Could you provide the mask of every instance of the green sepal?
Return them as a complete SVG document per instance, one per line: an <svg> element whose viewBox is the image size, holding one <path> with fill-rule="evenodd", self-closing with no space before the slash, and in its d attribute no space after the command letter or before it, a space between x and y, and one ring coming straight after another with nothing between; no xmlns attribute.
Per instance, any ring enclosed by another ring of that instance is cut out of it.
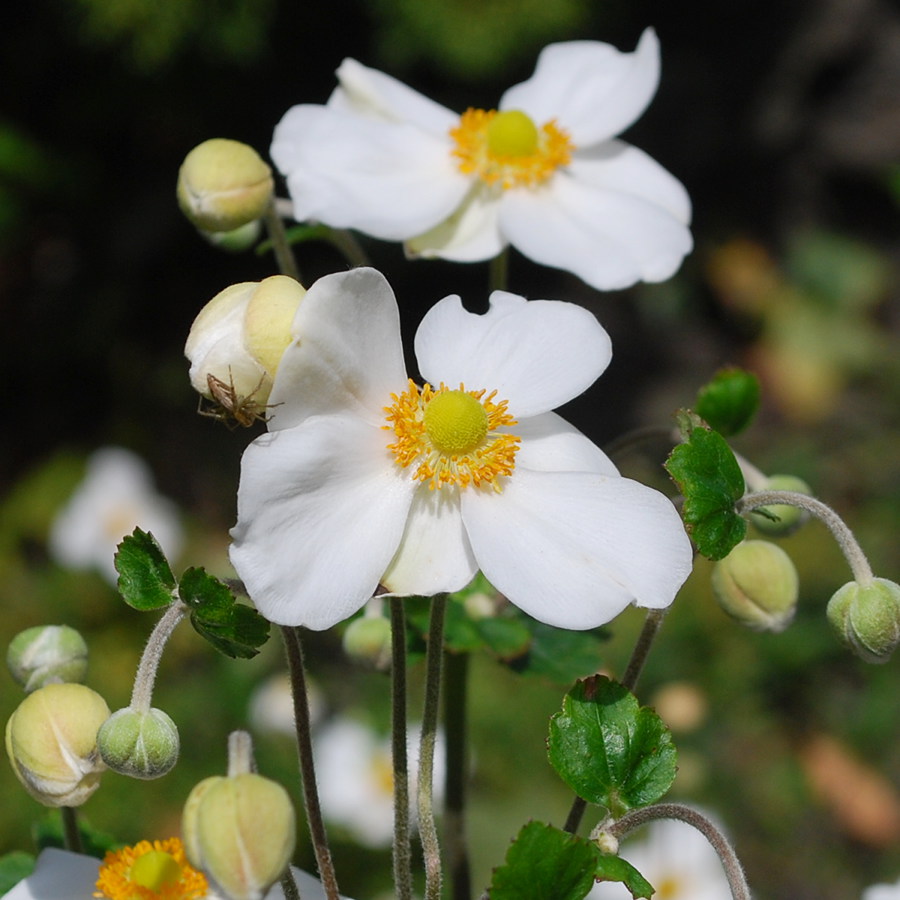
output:
<svg viewBox="0 0 900 900"><path fill-rule="evenodd" d="M549 762L567 785L581 798L606 808L615 819L629 810L649 805L657 801L667 792L675 778L677 753L668 730L653 709L640 706L636 698L622 685L603 676L596 675L577 683L564 697L562 709L551 718L548 742Z"/></svg>
<svg viewBox="0 0 900 900"><path fill-rule="evenodd" d="M160 546L152 534L136 528L132 534L125 537L118 546L113 563L119 574L117 585L119 592L127 604L138 610L144 611L162 608L172 603L176 596L176 579Z"/></svg>
<svg viewBox="0 0 900 900"><path fill-rule="evenodd" d="M684 497L682 516L699 552L711 560L723 559L744 537L747 530L746 520L735 512L735 505L745 492L745 480L733 452L721 434L707 427L691 411L681 411L677 416L685 441L673 449L664 465Z"/></svg>
<svg viewBox="0 0 900 900"><path fill-rule="evenodd" d="M219 651L232 658L253 658L268 638L270 624L255 609L237 602L227 585L210 575L203 568L190 568L183 573L179 585L180 598L190 609L190 621L195 630Z"/></svg>
<svg viewBox="0 0 900 900"><path fill-rule="evenodd" d="M649 900L654 890L635 868L621 858L601 853L593 843L541 822L531 821L522 828L509 848L503 865L494 870L489 893L492 900L520 900L524 897L534 900L584 900L596 881L622 882L636 900L643 898Z"/></svg>
<svg viewBox="0 0 900 900"><path fill-rule="evenodd" d="M740 368L732 367L719 370L710 381L697 392L696 413L714 429L726 437L737 434L748 426L758 410L760 401L760 386L758 378L753 374Z"/></svg>

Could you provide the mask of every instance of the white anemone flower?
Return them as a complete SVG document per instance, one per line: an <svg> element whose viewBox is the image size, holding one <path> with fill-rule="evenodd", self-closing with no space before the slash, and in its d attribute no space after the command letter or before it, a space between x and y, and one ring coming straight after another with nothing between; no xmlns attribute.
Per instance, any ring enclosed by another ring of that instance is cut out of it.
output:
<svg viewBox="0 0 900 900"><path fill-rule="evenodd" d="M717 853L698 830L681 821L664 819L647 824L644 839L624 844L620 855L635 867L654 888L653 900L731 900L732 892ZM604 882L595 886L587 896L587 900L624 900L633 896L623 884L616 882Z"/></svg>
<svg viewBox="0 0 900 900"><path fill-rule="evenodd" d="M865 889L862 894L861 900L900 900L900 879L895 884L879 884L873 885Z"/></svg>
<svg viewBox="0 0 900 900"><path fill-rule="evenodd" d="M444 298L427 313L416 334L415 351L425 386L406 378L397 304L388 282L376 270L361 268L320 278L310 289L293 322L296 340L284 351L271 396L270 433L258 437L244 452L230 559L261 613L273 622L323 630L359 611L379 586L395 596L430 596L463 588L479 570L513 603L544 624L582 630L605 624L631 603L656 609L669 605L691 569L691 547L675 508L663 494L621 476L604 453L551 410L583 392L606 367L611 357L610 338L591 313L577 305L494 292L486 315L467 313L457 295Z"/></svg>
<svg viewBox="0 0 900 900"><path fill-rule="evenodd" d="M339 84L325 105L302 104L291 108L276 127L270 155L287 180L297 221L318 220L333 227L353 228L381 239L405 241L409 255L469 262L493 258L509 244L537 263L569 271L597 289L620 289L639 281L660 282L672 276L692 248L690 199L681 183L641 150L616 138L644 112L657 88L660 68L659 44L654 30L646 29L634 53L622 53L604 42L578 41L548 45L540 54L533 77L505 91L496 110L468 109L461 117L389 76L346 58L337 71Z"/></svg>
<svg viewBox="0 0 900 900"><path fill-rule="evenodd" d="M174 502L160 495L154 485L151 470L139 456L122 447L103 447L89 457L85 477L54 520L49 537L49 550L52 557L63 566L75 569L96 568L115 587L118 577L113 563L118 544L137 527L152 534L170 559L177 557L182 545L183 531L177 507Z"/></svg>

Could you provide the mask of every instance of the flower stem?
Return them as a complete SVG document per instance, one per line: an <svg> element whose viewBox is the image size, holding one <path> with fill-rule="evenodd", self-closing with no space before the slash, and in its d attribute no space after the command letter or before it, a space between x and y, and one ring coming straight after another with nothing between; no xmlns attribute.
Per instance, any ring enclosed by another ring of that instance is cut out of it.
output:
<svg viewBox="0 0 900 900"><path fill-rule="evenodd" d="M496 256L491 259L489 265L489 291L502 290L507 290L509 269L509 248L507 247Z"/></svg>
<svg viewBox="0 0 900 900"><path fill-rule="evenodd" d="M302 900L300 893L289 865L279 880L285 900Z"/></svg>
<svg viewBox="0 0 900 900"><path fill-rule="evenodd" d="M866 557L852 532L840 517L830 507L818 500L805 494L791 491L760 491L745 495L736 504L736 511L742 514L767 505L788 505L800 508L819 518L829 528L840 547L852 572L855 581L861 585L871 584L874 579L874 575Z"/></svg>
<svg viewBox="0 0 900 900"><path fill-rule="evenodd" d="M309 706L300 631L298 627L282 626L281 630L285 645L292 688L293 704L304 804L319 874L327 900L340 900L338 887L317 791L311 736Z"/></svg>
<svg viewBox="0 0 900 900"><path fill-rule="evenodd" d="M367 266L372 265L367 254L352 232L345 229L329 229L328 240L344 257L351 266Z"/></svg>
<svg viewBox="0 0 900 900"><path fill-rule="evenodd" d="M60 810L62 818L63 832L63 839L65 848L74 853L83 853L83 844L77 820L77 811L75 807L62 806Z"/></svg>
<svg viewBox="0 0 900 900"><path fill-rule="evenodd" d="M253 751L252 738L248 732L238 730L230 733L228 739L228 762L227 771L228 777L234 777L238 775L253 773L256 769Z"/></svg>
<svg viewBox="0 0 900 900"><path fill-rule="evenodd" d="M409 780L407 742L407 726L406 632L403 599L393 596L390 600L392 662L391 667L392 699L392 755L394 778L394 824L393 869L397 900L412 900L412 874L410 832Z"/></svg>
<svg viewBox="0 0 900 900"><path fill-rule="evenodd" d="M299 270L293 253L287 240L283 222L273 201L268 207L265 216L266 227L270 238L278 267L280 273L288 276L302 283Z"/></svg>
<svg viewBox="0 0 900 900"><path fill-rule="evenodd" d="M167 609L154 628L143 651L136 674L129 708L135 711L145 713L151 709L152 693L159 664L166 644L174 629L189 610L181 600L176 600Z"/></svg>
<svg viewBox="0 0 900 900"><path fill-rule="evenodd" d="M427 647L425 691L419 759L417 801L419 832L423 850L426 877L425 900L440 900L442 885L440 847L436 828L433 801L433 769L440 696L440 686L443 655L443 634L447 594L438 594L433 597Z"/></svg>
<svg viewBox="0 0 900 900"><path fill-rule="evenodd" d="M444 658L444 716L446 740L445 812L444 831L451 885L451 897L455 900L467 900L471 895L471 875L465 832L465 792L467 777L467 749L466 716L468 677L470 655L466 653L454 653L446 652Z"/></svg>
<svg viewBox="0 0 900 900"><path fill-rule="evenodd" d="M749 889L742 867L732 846L721 832L705 816L691 808L680 804L662 803L630 811L609 826L606 830L616 838L621 838L647 822L660 819L674 819L682 821L700 831L706 838L721 860L731 891L733 900L752 900Z"/></svg>

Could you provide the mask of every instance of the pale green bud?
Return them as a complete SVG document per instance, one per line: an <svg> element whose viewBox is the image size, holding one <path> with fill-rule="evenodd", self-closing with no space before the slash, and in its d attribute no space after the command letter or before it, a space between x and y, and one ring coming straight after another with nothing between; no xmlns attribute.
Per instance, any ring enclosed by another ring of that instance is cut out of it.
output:
<svg viewBox="0 0 900 900"><path fill-rule="evenodd" d="M79 683L47 684L28 695L10 717L6 729L6 749L15 774L33 797L46 807L80 806L99 786L100 775L106 768L97 749L96 738L98 730L109 715L108 705L99 694Z"/></svg>
<svg viewBox="0 0 900 900"><path fill-rule="evenodd" d="M789 625L795 613L799 588L797 571L789 556L779 547L769 541L752 540L739 543L726 557L715 564L711 579L714 592L722 608L730 615L753 630L779 632Z"/></svg>
<svg viewBox="0 0 900 900"><path fill-rule="evenodd" d="M279 879L288 865L295 846L296 828L294 811L287 792L277 783L254 773L246 773L228 777L212 777L201 781L190 794L184 808L182 830L186 854L191 864L205 873L217 890L231 900L261 900L271 885Z"/></svg>
<svg viewBox="0 0 900 900"><path fill-rule="evenodd" d="M200 144L188 153L179 171L176 193L180 208L191 222L203 231L212 232L231 231L264 215L272 200L274 187L271 169L253 148L240 142L226 139L211 139Z"/></svg>
<svg viewBox="0 0 900 900"><path fill-rule="evenodd" d="M876 578L868 584L861 584L854 581L846 584L833 595L827 606L827 617L843 641L858 656L866 662L879 664L887 662L900 640L900 585L886 579Z"/></svg>
<svg viewBox="0 0 900 900"><path fill-rule="evenodd" d="M79 632L68 626L38 626L26 629L14 637L8 648L7 663L12 676L28 693L49 683L82 682L87 672L88 656L87 645Z"/></svg>
<svg viewBox="0 0 900 900"><path fill-rule="evenodd" d="M759 509L777 517L777 520L768 518L756 510L752 518L753 523L757 529L768 535L776 537L786 536L795 532L809 519L810 515L806 510L786 504L773 504ZM790 491L812 496L812 491L808 484L798 477L791 475L772 475L757 489L769 491L775 490Z"/></svg>
<svg viewBox="0 0 900 900"><path fill-rule="evenodd" d="M390 621L382 616L372 617L366 616L352 620L348 625L343 636L343 649L351 659L379 670L386 670L390 667L392 640Z"/></svg>
<svg viewBox="0 0 900 900"><path fill-rule="evenodd" d="M261 411L265 408L282 355L293 339L292 328L293 319L306 291L295 279L277 274L258 282L239 283L226 288L207 303L194 320L185 347L185 355L190 360L190 383L199 393L224 405L248 399Z"/></svg>
<svg viewBox="0 0 900 900"><path fill-rule="evenodd" d="M262 234L262 226L259 220L255 220L230 231L218 232L200 231L201 235L211 244L225 252L234 253L239 253L247 251L257 243Z"/></svg>
<svg viewBox="0 0 900 900"><path fill-rule="evenodd" d="M97 736L98 747L103 760L109 768L121 774L140 779L149 780L163 776L173 768L179 756L179 735L176 725L166 713L154 707L144 713L130 708L124 708L111 715L101 727Z"/></svg>

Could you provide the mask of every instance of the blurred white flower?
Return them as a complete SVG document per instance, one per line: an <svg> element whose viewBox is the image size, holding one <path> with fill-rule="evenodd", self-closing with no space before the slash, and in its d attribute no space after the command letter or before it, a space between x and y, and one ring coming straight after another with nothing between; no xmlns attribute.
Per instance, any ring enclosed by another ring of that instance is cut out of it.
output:
<svg viewBox="0 0 900 900"><path fill-rule="evenodd" d="M339 84L325 105L302 104L289 109L275 130L270 155L286 178L298 221L317 220L334 227L353 228L382 239L405 241L409 254L468 262L493 258L509 244L538 263L570 271L597 289L624 288L639 280L655 282L671 277L692 247L690 202L683 185L647 154L616 138L641 116L657 89L660 69L659 43L654 30L646 29L634 53L621 53L609 44L586 40L552 44L542 50L533 77L505 91L496 110L468 109L461 117L391 77L347 58L337 71Z"/></svg>
<svg viewBox="0 0 900 900"><path fill-rule="evenodd" d="M718 856L704 836L697 830L684 822L666 819L652 822L647 826L642 840L624 842L620 856L632 864L655 889L654 900L731 900L732 894ZM632 896L622 883L605 882L596 885L588 895L587 900L625 900Z"/></svg>
<svg viewBox="0 0 900 900"><path fill-rule="evenodd" d="M266 679L252 692L249 703L248 717L252 728L259 733L281 733L292 737L296 736L294 717L293 699L290 678L286 673L278 673ZM325 711L325 702L320 690L313 683L307 682L307 700L309 707L310 719L312 726L320 721Z"/></svg>
<svg viewBox="0 0 900 900"><path fill-rule="evenodd" d="M373 848L389 846L392 842L394 819L393 792L394 787L391 742L363 724L347 718L337 718L324 726L313 738L320 800L324 817L333 824L342 826L360 843ZM420 729L412 726L408 734L408 755L411 807L415 806ZM439 734L435 754L433 783L436 802L442 797L445 766L443 740Z"/></svg>
<svg viewBox="0 0 900 900"><path fill-rule="evenodd" d="M170 560L177 557L182 545L183 532L176 505L156 491L150 469L137 455L120 447L105 447L93 453L88 461L85 477L67 503L56 516L49 537L49 552L60 565L75 569L97 568L115 587L118 576L114 566L114 557L117 545L137 527L152 533Z"/></svg>
<svg viewBox="0 0 900 900"><path fill-rule="evenodd" d="M900 879L895 884L877 884L864 889L861 900L900 900Z"/></svg>

